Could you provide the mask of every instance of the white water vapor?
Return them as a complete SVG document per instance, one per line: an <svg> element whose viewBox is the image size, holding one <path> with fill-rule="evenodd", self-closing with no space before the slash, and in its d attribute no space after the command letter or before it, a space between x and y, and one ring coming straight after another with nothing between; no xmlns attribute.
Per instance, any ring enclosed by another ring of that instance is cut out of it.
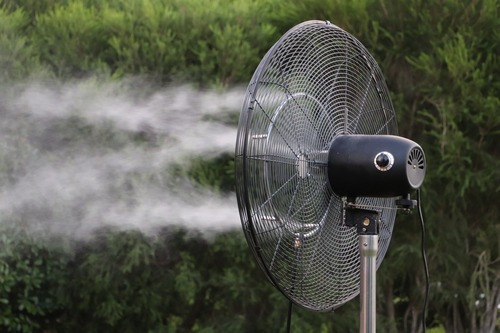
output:
<svg viewBox="0 0 500 333"><path fill-rule="evenodd" d="M123 229L135 228L149 234L164 226L178 225L208 233L224 231L240 227L235 194L221 194L195 184L182 172L194 157L214 157L224 153L233 153L236 134L236 126L223 119L234 119L240 108L245 91L239 88L223 92L194 89L186 85L156 89L150 86L141 86L139 81L104 83L91 80L69 82L33 82L0 87L0 224L17 223L33 229L80 238L86 238L99 228L107 226Z"/></svg>

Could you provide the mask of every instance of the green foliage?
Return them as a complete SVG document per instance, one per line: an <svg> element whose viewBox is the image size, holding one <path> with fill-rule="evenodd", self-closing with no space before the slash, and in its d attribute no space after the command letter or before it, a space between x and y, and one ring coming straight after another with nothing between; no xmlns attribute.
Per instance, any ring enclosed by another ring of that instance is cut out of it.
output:
<svg viewBox="0 0 500 333"><path fill-rule="evenodd" d="M430 224L429 230L434 253L431 260L434 266L434 279L443 283L443 287L435 293L438 304L453 303L463 306L465 311L475 312L474 304L465 302L468 291L476 289L475 282L470 280L480 256L485 252L494 258L498 258L499 229L488 221L499 216L499 208L492 199L499 194L500 170L498 143L500 131L499 96L499 85L493 73L498 66L498 49L500 45L496 15L491 3L484 2L483 7L463 7L449 14L456 20L470 24L460 24L454 29L446 29L439 40L435 39L430 43L435 52L422 52L414 57L408 57L408 61L414 68L419 80L420 96L416 97L417 115L423 126L422 140L428 155L433 158L435 171L429 174L428 206L432 211L428 210L429 217L436 221L458 221L445 235L437 224ZM482 271L490 285L482 287L488 289L500 282L498 272L492 272L494 261L490 261L490 270ZM478 330L489 330L489 325L481 323ZM474 331L475 321L473 317L468 324ZM447 295L447 290L455 290L454 295ZM490 295L489 302L496 296ZM446 278L453 273L453 279ZM451 330L451 322L446 327Z"/></svg>
<svg viewBox="0 0 500 333"><path fill-rule="evenodd" d="M59 285L68 278L67 273L64 269L66 257L60 254L60 250L48 247L34 238L22 232L14 232L2 228L0 240L0 330L10 332L31 332L49 327L54 321L58 319L63 306L58 299Z"/></svg>
<svg viewBox="0 0 500 333"><path fill-rule="evenodd" d="M18 9L10 13L0 7L0 70L4 79L17 79L25 76L39 68L38 58L35 50L31 44L29 38L25 34L25 30L28 25L28 19L25 13L22 9Z"/></svg>
<svg viewBox="0 0 500 333"><path fill-rule="evenodd" d="M110 1L86 0L18 1L4 0L0 9L0 64L3 80L19 79L46 68L58 77L71 77L103 72L116 77L140 74L160 81L185 80L220 86L247 81L264 53L280 35L297 23L309 19L328 20L354 34L373 53L386 77L398 115L400 133L423 144L429 167L423 190L432 283L428 326L435 332L493 331L500 281L498 271L500 235L499 225L500 159L499 143L500 129L498 66L499 35L498 2L494 0L473 1L447 0L392 2L381 0L280 2L276 0L243 1L159 0ZM0 329L10 331L39 331L45 329L58 331L159 332L240 332L282 331L287 303L265 280L252 259L240 232L218 235L210 241L181 230L166 230L154 238L134 232L115 232L103 230L98 238L63 254L27 236L0 239ZM422 266L414 263L420 255L418 226L413 217L398 217L391 247L379 273L379 331L418 331L424 283ZM233 157L226 154L210 158L197 158L175 172L213 190L225 193L234 189ZM135 134L118 132L105 124L95 128L75 116L56 125L62 142L77 144L81 141L103 144L107 149L118 149ZM356 331L357 308L353 301L331 316L297 310L292 324L300 332ZM14 180L9 176L22 167L8 164L0 155L1 184ZM144 179L138 176L133 185L139 187ZM230 117L225 122L235 124Z"/></svg>
<svg viewBox="0 0 500 333"><path fill-rule="evenodd" d="M46 0L42 1L36 0L2 0L1 5L10 11L14 11L18 9L23 9L28 15L30 21L34 19L37 14L43 13L51 9L56 5L64 4L68 2L68 0Z"/></svg>
<svg viewBox="0 0 500 333"><path fill-rule="evenodd" d="M216 191L220 191L227 192L235 190L234 177L234 159L231 154L226 153L210 159L200 157L192 159L190 167L185 173L190 178L194 180L201 185L212 189Z"/></svg>
<svg viewBox="0 0 500 333"><path fill-rule="evenodd" d="M111 122L103 121L99 124L91 124L77 115L75 114L68 117L59 119L50 124L44 131L35 136L38 140L37 147L47 151L58 150L66 150L72 147L78 147L82 148L85 146L102 149L115 150L121 149L131 143L139 146L144 145L151 144L152 139L143 131L128 131L116 128Z"/></svg>
<svg viewBox="0 0 500 333"><path fill-rule="evenodd" d="M171 300L165 293L169 291L172 278L172 274L164 270L156 260L155 251L161 251L163 246L155 246L154 242L138 232L110 232L103 229L95 240L82 244L76 248L74 258L68 265L69 270L68 283L61 297L65 309L60 321L60 331L97 331L136 332L146 327L154 327L155 323L161 323L163 314L160 310L168 307ZM73 315L78 312L78 316Z"/></svg>
<svg viewBox="0 0 500 333"><path fill-rule="evenodd" d="M82 2L73 1L66 6L56 6L51 10L43 14L36 17L35 25L33 28L33 39L43 62L50 66L57 76L62 76L70 74L74 75L97 70L106 71L106 65L98 56L102 51L102 49L107 47L107 42L98 21L96 19L98 13L96 9L92 7L88 7Z"/></svg>
<svg viewBox="0 0 500 333"><path fill-rule="evenodd" d="M33 15L33 20L16 42L22 46L28 42L37 49L37 58L58 76L78 76L96 73L110 73L117 78L126 75L142 74L161 81L186 80L207 84L222 86L247 80L268 46L277 38L276 29L266 20L269 5L267 1L250 2L241 0L200 2L200 0L176 0L167 2L158 0L124 1L111 1L105 2L89 0L57 1L35 6L28 0L19 3L6 3L14 21L23 9Z"/></svg>

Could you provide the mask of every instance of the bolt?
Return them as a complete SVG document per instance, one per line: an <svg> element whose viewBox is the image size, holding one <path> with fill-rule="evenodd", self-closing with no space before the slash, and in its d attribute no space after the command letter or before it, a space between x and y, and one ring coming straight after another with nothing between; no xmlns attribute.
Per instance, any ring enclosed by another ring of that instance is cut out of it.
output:
<svg viewBox="0 0 500 333"><path fill-rule="evenodd" d="M363 225L368 226L370 223L370 221L368 217L365 217L363 221Z"/></svg>
<svg viewBox="0 0 500 333"><path fill-rule="evenodd" d="M297 238L294 240L294 246L295 248L299 248L302 244L301 240Z"/></svg>
<svg viewBox="0 0 500 333"><path fill-rule="evenodd" d="M363 243L363 246L367 247L368 245L368 243Z"/></svg>

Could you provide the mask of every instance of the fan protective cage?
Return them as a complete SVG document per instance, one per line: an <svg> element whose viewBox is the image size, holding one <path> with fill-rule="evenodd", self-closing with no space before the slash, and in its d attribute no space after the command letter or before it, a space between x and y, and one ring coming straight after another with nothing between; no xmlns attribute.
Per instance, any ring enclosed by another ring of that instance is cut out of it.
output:
<svg viewBox="0 0 500 333"><path fill-rule="evenodd" d="M331 311L359 294L360 272L360 261L357 231L344 225L343 199L334 194L329 184L327 166L329 145L337 135L362 134L397 134L396 118L384 79L375 60L358 40L337 26L325 21L307 21L292 28L276 42L261 61L249 84L239 122L235 158L236 189L242 226L247 240L261 268L275 287L294 303L314 311ZM364 208L371 207L380 212L379 250L377 260L379 266L389 245L396 213L393 198L357 198L356 203Z"/></svg>

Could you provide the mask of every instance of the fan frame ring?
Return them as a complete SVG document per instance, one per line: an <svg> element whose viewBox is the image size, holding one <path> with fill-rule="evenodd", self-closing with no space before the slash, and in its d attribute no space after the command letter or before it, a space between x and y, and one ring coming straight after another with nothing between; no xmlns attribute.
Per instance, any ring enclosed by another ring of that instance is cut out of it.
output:
<svg viewBox="0 0 500 333"><path fill-rule="evenodd" d="M287 38L298 30L305 26L313 24L326 24L338 29L343 30L327 21L307 21L297 25L289 30L271 47L262 60L251 79L244 105L246 108L244 138L241 142L243 147L242 151L238 156L243 159L242 167L244 188L248 188L249 182L247 159L250 153L248 149L249 143L249 133L251 121L255 108L259 103L256 97L256 93L260 88L261 84L266 84L267 82L258 80L264 71L269 67L269 63L276 53L276 49L281 46L283 40ZM265 258L259 245L260 241L258 236L260 233L254 221L258 222L259 216L255 208L251 204L250 194L248 190L241 193L241 200L244 204L247 219L244 223L245 236L255 256L260 267L272 284L288 299L300 306L310 310L324 312L333 310L357 296L356 293L344 297L342 303L332 303L328 306L320 309L300 302L289 294L289 288L278 283L274 275L267 266L270 262ZM386 127L388 131L394 131L386 134L397 134L397 122L395 118L393 120L388 117L387 112L394 112L387 88L383 79L379 82L380 77L376 77L372 71L370 80L374 82L376 88L379 93L380 110L383 115L386 124L392 121L393 128ZM361 46L361 48L367 51L361 43L354 37L347 32L347 37L356 47ZM337 132L334 136L343 134L346 135L353 134L344 127L344 132ZM393 216L389 226L389 232L392 233L395 216ZM368 67L372 69L371 64L364 55ZM328 203L328 206L332 205L333 196ZM379 71L378 66L375 61L375 69ZM334 195L338 201L343 199ZM368 51L369 58L373 58ZM380 92L388 94L382 96ZM382 261L381 259L377 266L377 268ZM390 108L385 108L386 104ZM390 242L390 234L388 239Z"/></svg>

